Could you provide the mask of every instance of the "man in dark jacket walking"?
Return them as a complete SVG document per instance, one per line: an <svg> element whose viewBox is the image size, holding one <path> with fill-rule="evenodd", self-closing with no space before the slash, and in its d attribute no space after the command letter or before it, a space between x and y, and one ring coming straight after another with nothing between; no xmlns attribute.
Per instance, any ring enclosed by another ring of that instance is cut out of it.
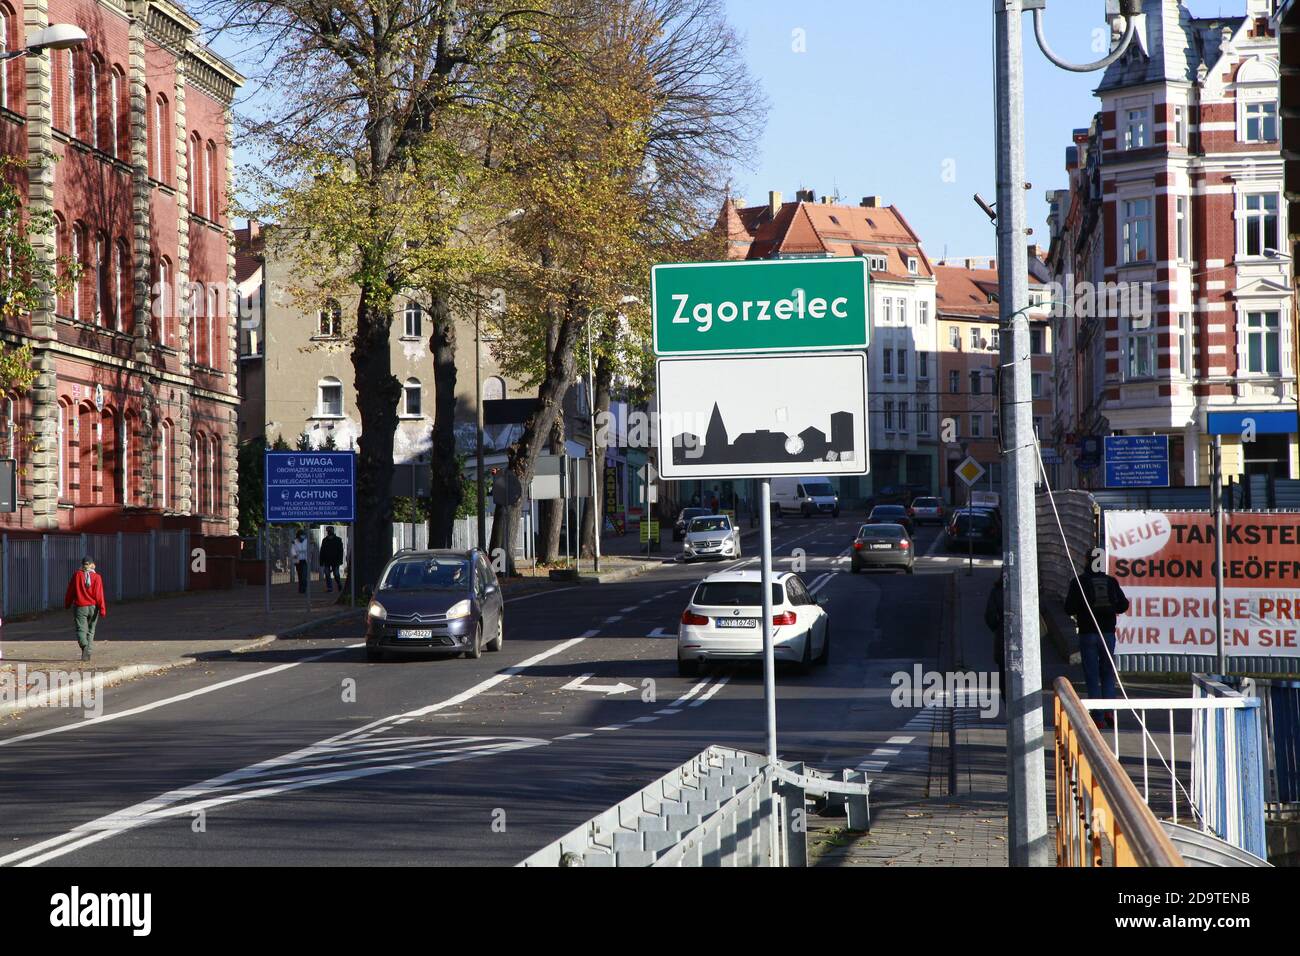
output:
<svg viewBox="0 0 1300 956"><path fill-rule="evenodd" d="M1000 680L999 688L1003 701L1007 699L1008 690L1005 667L1005 642L1004 623L1005 613L1003 579L999 576L987 599L985 613L985 621L993 635L993 656L999 670Z"/></svg>
<svg viewBox="0 0 1300 956"><path fill-rule="evenodd" d="M89 661L92 655L97 621L106 616L106 604L102 577L96 572L94 559L88 556L83 558L81 569L72 576L65 593L65 608L73 608L77 639L82 651L81 661Z"/></svg>
<svg viewBox="0 0 1300 956"><path fill-rule="evenodd" d="M1130 602L1116 579L1107 573L1096 571L1089 564L1077 579L1071 581L1064 603L1064 610L1074 617L1077 625L1083 669L1089 697L1109 699L1116 697L1117 685L1113 664L1116 647L1116 617L1129 610ZM1109 720L1102 715L1099 722L1106 725Z"/></svg>
<svg viewBox="0 0 1300 956"><path fill-rule="evenodd" d="M344 560L344 551L342 539L337 535L333 526L327 526L325 536L321 543L319 553L319 562L321 566L327 593L331 592L336 583L341 593L342 585L339 569Z"/></svg>

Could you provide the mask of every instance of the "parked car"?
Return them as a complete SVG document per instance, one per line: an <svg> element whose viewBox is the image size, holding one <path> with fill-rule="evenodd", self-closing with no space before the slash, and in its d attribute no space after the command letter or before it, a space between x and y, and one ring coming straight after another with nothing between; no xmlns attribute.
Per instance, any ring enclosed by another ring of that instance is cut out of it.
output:
<svg viewBox="0 0 1300 956"><path fill-rule="evenodd" d="M693 518L710 515L712 510L702 507L686 507L681 510L674 524L673 541L680 541L684 539L687 527Z"/></svg>
<svg viewBox="0 0 1300 956"><path fill-rule="evenodd" d="M837 518L840 510L838 497L829 480L822 477L809 478L775 478L771 480L771 494L772 508L775 515L798 514L810 519L814 514L827 514Z"/></svg>
<svg viewBox="0 0 1300 956"><path fill-rule="evenodd" d="M693 518L687 528L682 558L687 561L703 558L738 558L742 556L742 550L739 530L727 515L708 515Z"/></svg>
<svg viewBox="0 0 1300 956"><path fill-rule="evenodd" d="M901 485L889 485L880 487L867 501L868 508L872 508L878 505L895 504L909 506L916 497L931 494L928 486L916 484L903 484Z"/></svg>
<svg viewBox="0 0 1300 956"><path fill-rule="evenodd" d="M701 664L712 661L761 661L763 656L761 570L749 570L713 573L698 584L680 620L677 653L679 675L697 675ZM803 673L813 664L824 665L829 661L831 635L828 615L820 599L813 596L797 574L790 572L774 572L771 584L774 660L796 666Z"/></svg>
<svg viewBox="0 0 1300 956"><path fill-rule="evenodd" d="M857 574L864 568L887 568L912 574L914 570L914 548L910 535L902 525L890 523L863 524L859 529L853 543L850 572Z"/></svg>
<svg viewBox="0 0 1300 956"><path fill-rule="evenodd" d="M918 526L927 523L934 523L942 526L945 522L945 511L942 500L937 497L916 497L908 509L908 514Z"/></svg>
<svg viewBox="0 0 1300 956"><path fill-rule="evenodd" d="M482 551L428 550L399 552L385 567L367 611L366 654L368 661L380 660L386 652L480 657L483 650L500 651L504 640L504 601L496 577Z"/></svg>
<svg viewBox="0 0 1300 956"><path fill-rule="evenodd" d="M902 505L876 505L871 511L867 519L867 524L887 523L898 524L905 528L910 537L913 532L913 520L909 515L906 507Z"/></svg>
<svg viewBox="0 0 1300 956"><path fill-rule="evenodd" d="M954 514L945 532L945 545L948 550L969 549L989 551L997 551L1001 546L1001 527L995 515L989 512L971 509L964 509Z"/></svg>

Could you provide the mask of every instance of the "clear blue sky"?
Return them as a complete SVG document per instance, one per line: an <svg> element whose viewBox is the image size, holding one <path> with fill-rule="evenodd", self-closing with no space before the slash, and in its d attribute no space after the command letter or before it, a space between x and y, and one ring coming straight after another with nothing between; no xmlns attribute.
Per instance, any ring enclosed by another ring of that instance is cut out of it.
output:
<svg viewBox="0 0 1300 956"><path fill-rule="evenodd" d="M991 224L970 198L977 191L991 202L995 192L993 144L992 3L985 0L785 0L728 0L731 21L745 38L749 64L772 104L759 153L736 168L734 192L752 204L764 203L769 189L781 190L789 201L797 188L812 188L819 196L838 193L850 204L872 194L898 206L932 256L989 256L996 246ZM1086 127L1100 103L1092 94L1101 74L1071 74L1054 67L1039 53L1026 16L1026 164L1030 183L1029 223L1039 244L1048 244L1046 189L1065 186L1064 156L1073 128ZM1093 30L1103 25L1104 0L1051 0L1045 18L1048 39L1057 54L1079 62L1093 60ZM1243 15L1246 0L1185 0L1185 5L1197 16ZM807 52L793 52L796 29L804 31ZM952 160L956 180L944 182L944 162Z"/></svg>

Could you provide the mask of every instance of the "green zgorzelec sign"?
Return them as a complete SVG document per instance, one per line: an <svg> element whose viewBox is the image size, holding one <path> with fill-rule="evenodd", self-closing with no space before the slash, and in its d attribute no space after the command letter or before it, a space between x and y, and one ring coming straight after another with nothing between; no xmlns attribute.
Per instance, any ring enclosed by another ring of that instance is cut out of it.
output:
<svg viewBox="0 0 1300 956"><path fill-rule="evenodd" d="M868 273L865 258L845 258L765 260L713 263L661 264L652 269L654 346L657 355L683 355L860 349L869 345Z"/></svg>

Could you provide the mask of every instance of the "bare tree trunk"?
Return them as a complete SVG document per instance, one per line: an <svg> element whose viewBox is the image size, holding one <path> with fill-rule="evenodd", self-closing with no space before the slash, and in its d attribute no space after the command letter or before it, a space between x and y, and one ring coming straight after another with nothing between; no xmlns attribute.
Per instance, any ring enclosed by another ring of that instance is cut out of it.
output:
<svg viewBox="0 0 1300 956"><path fill-rule="evenodd" d="M603 359L596 364L594 392L596 431L592 436L592 452L596 465L590 507L584 510L581 536L583 557L595 558L595 536L603 525L605 506L604 463L609 436L600 425L607 418L611 401L612 368L609 362Z"/></svg>
<svg viewBox="0 0 1300 956"><path fill-rule="evenodd" d="M355 559L360 592L372 590L384 566L392 555L391 526L393 519L392 485L394 473L393 448L401 386L391 369L390 338L391 310L378 304L383 295L362 285L352 352L357 409L361 425L356 472L357 525L365 531L359 535Z"/></svg>
<svg viewBox="0 0 1300 956"><path fill-rule="evenodd" d="M556 562L560 558L564 528L564 499L551 499L542 501L539 519L539 561L550 563ZM561 454L565 446L565 420L562 412L555 417L550 434L550 445L552 454Z"/></svg>
<svg viewBox="0 0 1300 956"><path fill-rule="evenodd" d="M451 547L456 512L461 504L462 477L456 455L455 430L456 392L457 378L455 361L456 345L456 321L446 297L435 292L431 297L432 330L430 344L433 361L434 393L434 421L431 440L432 452L430 496L429 545L438 548Z"/></svg>

